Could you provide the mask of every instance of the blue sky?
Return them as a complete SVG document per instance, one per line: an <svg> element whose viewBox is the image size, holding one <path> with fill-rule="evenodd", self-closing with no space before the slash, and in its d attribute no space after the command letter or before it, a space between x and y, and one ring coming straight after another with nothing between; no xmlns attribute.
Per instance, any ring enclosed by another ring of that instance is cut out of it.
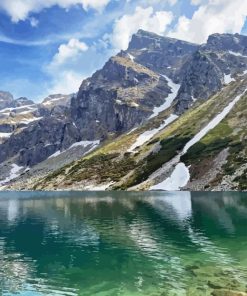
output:
<svg viewBox="0 0 247 296"><path fill-rule="evenodd" d="M178 38L197 43L205 42L209 34L226 32L247 34L246 18L247 12L247 1L238 0L106 0L0 0L0 57L1 63L0 72L1 76L0 85L0 90L10 91L15 97L26 96L37 101L52 93L67 93L76 92L82 80L90 75L104 64L109 57L122 49L126 49L132 34L140 28L151 31L161 35Z"/></svg>

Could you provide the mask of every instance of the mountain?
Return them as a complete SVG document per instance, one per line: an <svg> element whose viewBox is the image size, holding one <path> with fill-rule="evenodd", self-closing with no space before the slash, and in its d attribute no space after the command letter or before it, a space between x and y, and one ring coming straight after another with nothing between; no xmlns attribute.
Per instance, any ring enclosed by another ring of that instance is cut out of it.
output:
<svg viewBox="0 0 247 296"><path fill-rule="evenodd" d="M96 72L92 77L83 82L79 90L77 97L72 99L71 106L71 119L79 129L81 135L86 139L93 140L97 139L101 140L107 138L109 133L115 133L117 134L125 132L136 126L140 125L147 117L151 115L154 107L162 104L170 92L170 89L166 79L149 69L131 60L128 56L119 55L110 59L101 70Z"/></svg>
<svg viewBox="0 0 247 296"><path fill-rule="evenodd" d="M73 126L71 127L67 124L66 119L72 95L61 95L59 94L50 96L40 103L36 104L30 100L21 98L13 101L10 107L0 110L0 144L2 141L0 153L0 165L2 174L6 177L9 173L12 163L17 164L25 169L44 160L52 154L56 152L59 147L67 141L69 143L70 134L71 132L73 140L71 142L73 143L76 136L73 130Z"/></svg>
<svg viewBox="0 0 247 296"><path fill-rule="evenodd" d="M53 117L58 118L64 117L64 113L65 114L71 99L71 95L67 96L61 95L54 95L45 99L42 103L36 104L31 100L22 97L15 100L11 94L1 91L4 103L0 107L0 143L7 144L9 140L11 146L17 137L18 133L21 137L25 136L27 128L32 125L38 125L40 121L44 118L48 118ZM14 148L18 150L22 148L21 143L17 143ZM4 149L4 146L1 147Z"/></svg>
<svg viewBox="0 0 247 296"><path fill-rule="evenodd" d="M67 98L63 96L49 96L38 107L37 116L41 117L23 129L18 129L0 145L0 162L2 185L9 183L9 188L50 189L131 189L136 190L153 189L230 190L245 190L246 151L243 145L246 139L245 128L246 123L245 102L247 63L246 47L247 37L239 34L216 34L209 36L207 43L200 45L165 37L139 30L131 39L128 49L119 53L107 61L103 68L97 71L89 78L83 81L77 94ZM176 188L172 180L178 180Z"/></svg>
<svg viewBox="0 0 247 296"><path fill-rule="evenodd" d="M198 190L246 190L246 179L247 165L246 142L247 138L246 129L247 113L246 109L247 97L245 93L247 85L247 76L244 79L230 84L221 91L202 104L195 106L181 116L175 118L174 122L161 129L158 128L171 117L168 110L164 112L141 127L130 133L125 134L87 155L81 159L66 166L43 178L33 182L31 188L36 189L98 189L121 189L138 190L157 189L178 190L181 184L181 189ZM174 182L170 182L169 177L174 176Z"/></svg>
<svg viewBox="0 0 247 296"><path fill-rule="evenodd" d="M128 48L125 52L134 59L134 61L147 67L158 73L165 75L169 77L176 83L182 82L183 74L183 67L192 55L199 49L199 45L171 38L161 36L141 30L140 30L135 34L133 35Z"/></svg>
<svg viewBox="0 0 247 296"><path fill-rule="evenodd" d="M8 92L2 91L0 91L0 110L7 108L13 108L25 106L34 104L34 102L33 101L28 99L24 97L21 97L17 99L14 99L13 95Z"/></svg>
<svg viewBox="0 0 247 296"><path fill-rule="evenodd" d="M0 91L0 143L5 141L6 139L10 137L14 130L18 127L22 127L29 123L33 116L31 115L36 108L34 102L24 97L19 98L15 100L12 95L8 92Z"/></svg>
<svg viewBox="0 0 247 296"><path fill-rule="evenodd" d="M247 67L247 56L245 51L247 38L238 34L233 35L227 34L216 34L209 36L207 44L203 45L193 54L185 67L185 71L179 92L177 98L177 112L181 113L189 107L196 99L203 100L208 99L213 94L219 91L224 85L229 83L240 74L244 74Z"/></svg>

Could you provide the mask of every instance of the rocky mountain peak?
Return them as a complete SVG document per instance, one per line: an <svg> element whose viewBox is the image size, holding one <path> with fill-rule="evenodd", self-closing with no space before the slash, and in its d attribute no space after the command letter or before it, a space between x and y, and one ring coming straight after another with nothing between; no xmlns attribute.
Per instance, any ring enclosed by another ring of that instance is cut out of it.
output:
<svg viewBox="0 0 247 296"><path fill-rule="evenodd" d="M21 97L17 99L16 98L15 103L16 107L27 106L27 105L31 105L35 104L33 101L25 97Z"/></svg>
<svg viewBox="0 0 247 296"><path fill-rule="evenodd" d="M175 46L196 46L198 45L189 42L168 37L155 34L155 33L148 32L143 30L139 30L136 34L133 35L129 44L128 51L135 50L148 50L146 49L153 50L158 49L158 50L162 49L166 49L175 44L177 45Z"/></svg>
<svg viewBox="0 0 247 296"><path fill-rule="evenodd" d="M4 135L0 150L0 162L4 163L14 157L19 164L32 166L46 159L54 153L65 150L75 142L84 141L94 141L98 142L113 138L145 123L152 115L156 116L160 112L173 112L177 117L193 106L201 104L234 80L239 80L247 71L247 56L245 56L247 37L237 34L214 34L209 36L207 44L199 45L176 39L157 35L140 29L131 39L128 49L112 57L105 63L104 67L83 81L77 94L68 96L60 94L51 95L44 99L42 103L29 106L33 102L25 98L14 100L11 94L4 92L0 92L0 102L8 103L9 110L0 111L0 131ZM172 98L168 106L169 110L163 109L167 101ZM16 107L17 102L27 107Z"/></svg>
<svg viewBox="0 0 247 296"><path fill-rule="evenodd" d="M207 41L206 48L211 49L209 50L229 51L240 53L244 55L247 55L247 36L242 35L238 34L220 34L216 33L209 36Z"/></svg>
<svg viewBox="0 0 247 296"><path fill-rule="evenodd" d="M11 93L4 91L0 91L0 110L6 108L10 107L14 100L13 95Z"/></svg>
<svg viewBox="0 0 247 296"><path fill-rule="evenodd" d="M163 38L153 33L151 33L141 30L140 30L135 34L133 35L129 44L128 50L144 50L153 48L156 46L157 42Z"/></svg>
<svg viewBox="0 0 247 296"><path fill-rule="evenodd" d="M161 36L141 30L140 30L135 34L133 35L126 53L132 57L132 60L139 64L143 65L148 68L155 72L165 75L173 80L174 82L179 83L183 75L181 71L184 65L189 58L199 47L198 45L184 41L168 37Z"/></svg>
<svg viewBox="0 0 247 296"><path fill-rule="evenodd" d="M0 91L0 111L1 109L10 108L15 108L29 105L33 105L34 103L33 101L25 97L21 97L17 99L14 99L13 95L11 93L4 91Z"/></svg>
<svg viewBox="0 0 247 296"><path fill-rule="evenodd" d="M10 92L4 91L0 91L0 99L3 100L7 100L5 101L12 100L14 99L12 94Z"/></svg>
<svg viewBox="0 0 247 296"><path fill-rule="evenodd" d="M80 90L93 89L101 88L103 84L110 89L115 89L118 87L122 87L124 88L136 86L139 82L154 76L157 80L159 75L158 75L149 69L142 65L134 62L133 58L127 53L122 51L118 55L113 57L108 60L102 69L98 71L90 78L84 81L81 86Z"/></svg>
<svg viewBox="0 0 247 296"><path fill-rule="evenodd" d="M68 95L58 94L53 94L51 95L50 95L43 100L41 104L45 107L49 109L54 107L57 106L69 106L71 100L72 94Z"/></svg>

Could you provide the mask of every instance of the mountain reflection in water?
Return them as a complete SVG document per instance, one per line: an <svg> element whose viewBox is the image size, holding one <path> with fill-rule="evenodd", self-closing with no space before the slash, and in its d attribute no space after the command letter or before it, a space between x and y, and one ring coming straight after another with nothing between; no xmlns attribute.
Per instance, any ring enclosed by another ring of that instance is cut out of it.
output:
<svg viewBox="0 0 247 296"><path fill-rule="evenodd" d="M161 192L43 192L1 192L0 198L0 295L21 295L25 296L42 295L201 295L210 295L215 286L220 285L224 288L233 285L234 290L244 291L247 280L247 193L219 193Z"/></svg>

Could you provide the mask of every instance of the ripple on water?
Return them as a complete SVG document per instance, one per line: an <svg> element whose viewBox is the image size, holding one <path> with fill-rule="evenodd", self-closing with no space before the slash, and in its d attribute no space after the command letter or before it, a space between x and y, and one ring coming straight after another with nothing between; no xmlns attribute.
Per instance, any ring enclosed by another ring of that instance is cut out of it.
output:
<svg viewBox="0 0 247 296"><path fill-rule="evenodd" d="M103 296L115 295L132 296L149 295L153 296L170 295L204 295L211 295L213 290L221 288L244 291L247 280L247 232L246 228L247 216L247 198L246 194L213 194L181 192L117 193L102 193L55 193L46 195L37 193L28 194L26 199L22 192L20 200L17 193L3 200L0 195L0 295L7 296L19 295L24 296L64 295Z"/></svg>

